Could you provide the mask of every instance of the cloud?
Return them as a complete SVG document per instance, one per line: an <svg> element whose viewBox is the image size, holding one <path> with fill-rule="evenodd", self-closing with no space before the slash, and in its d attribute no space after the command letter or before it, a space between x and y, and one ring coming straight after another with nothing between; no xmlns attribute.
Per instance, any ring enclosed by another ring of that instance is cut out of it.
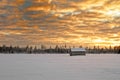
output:
<svg viewBox="0 0 120 80"><path fill-rule="evenodd" d="M104 45L102 44L107 45L105 44L112 45L117 43L120 44L119 39L120 41L120 37L119 29L120 29L119 25L120 19L119 20L120 14L120 6L118 5L120 1L116 0L66 0L1 0L0 3L0 44L5 44L3 43L9 44L13 41L14 46L20 42L24 44L30 44L32 45L45 43L46 44L51 44L64 43L80 45L81 44L86 45L99 44L103 46Z"/></svg>

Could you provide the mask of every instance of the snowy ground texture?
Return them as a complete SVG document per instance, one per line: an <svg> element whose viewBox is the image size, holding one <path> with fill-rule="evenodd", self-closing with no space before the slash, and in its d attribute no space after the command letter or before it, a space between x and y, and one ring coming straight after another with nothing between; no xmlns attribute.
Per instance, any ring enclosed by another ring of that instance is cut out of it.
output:
<svg viewBox="0 0 120 80"><path fill-rule="evenodd" d="M0 80L120 80L120 55L116 54L88 54L85 56L70 56L66 54L0 54Z"/></svg>

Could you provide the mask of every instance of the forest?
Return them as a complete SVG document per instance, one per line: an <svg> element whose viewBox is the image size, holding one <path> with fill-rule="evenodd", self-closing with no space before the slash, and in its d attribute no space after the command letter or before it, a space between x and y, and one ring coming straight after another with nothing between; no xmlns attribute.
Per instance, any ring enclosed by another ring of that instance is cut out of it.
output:
<svg viewBox="0 0 120 80"><path fill-rule="evenodd" d="M28 46L28 45L25 47L13 46L9 46L4 45L0 46L0 53L9 54L20 54L18 53L22 54L26 53L24 54L47 54L45 53L54 54L66 54L70 52L71 48L75 48L75 46L71 47L67 47L66 45L62 46L56 45L54 48L50 46L49 48L45 48L47 47L45 45L41 45L40 49L39 47L38 49L35 45L34 47L32 46ZM85 53L98 54L109 54L107 53L116 54L120 54L120 46L116 46L112 47L111 46L107 47L103 47L101 48L98 46L94 46L93 48L87 47L85 47L85 48L87 52ZM80 48L82 47L81 45Z"/></svg>

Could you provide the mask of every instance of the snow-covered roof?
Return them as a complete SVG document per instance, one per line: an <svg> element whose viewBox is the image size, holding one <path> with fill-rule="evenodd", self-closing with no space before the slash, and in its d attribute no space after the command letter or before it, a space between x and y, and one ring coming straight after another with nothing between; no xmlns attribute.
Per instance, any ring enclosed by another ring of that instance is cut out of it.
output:
<svg viewBox="0 0 120 80"><path fill-rule="evenodd" d="M71 51L86 51L85 48L71 48Z"/></svg>

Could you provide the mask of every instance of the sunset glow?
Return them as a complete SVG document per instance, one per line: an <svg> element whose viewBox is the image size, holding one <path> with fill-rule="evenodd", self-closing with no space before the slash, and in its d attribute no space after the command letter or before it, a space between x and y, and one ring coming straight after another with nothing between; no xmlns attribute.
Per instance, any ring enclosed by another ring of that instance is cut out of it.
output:
<svg viewBox="0 0 120 80"><path fill-rule="evenodd" d="M7 45L39 45L43 44L48 45L65 44L70 45L75 45L80 46L78 45L88 46L92 46L96 45L103 46L113 46L120 45L120 1L118 0L0 0L0 45L6 44Z"/></svg>

